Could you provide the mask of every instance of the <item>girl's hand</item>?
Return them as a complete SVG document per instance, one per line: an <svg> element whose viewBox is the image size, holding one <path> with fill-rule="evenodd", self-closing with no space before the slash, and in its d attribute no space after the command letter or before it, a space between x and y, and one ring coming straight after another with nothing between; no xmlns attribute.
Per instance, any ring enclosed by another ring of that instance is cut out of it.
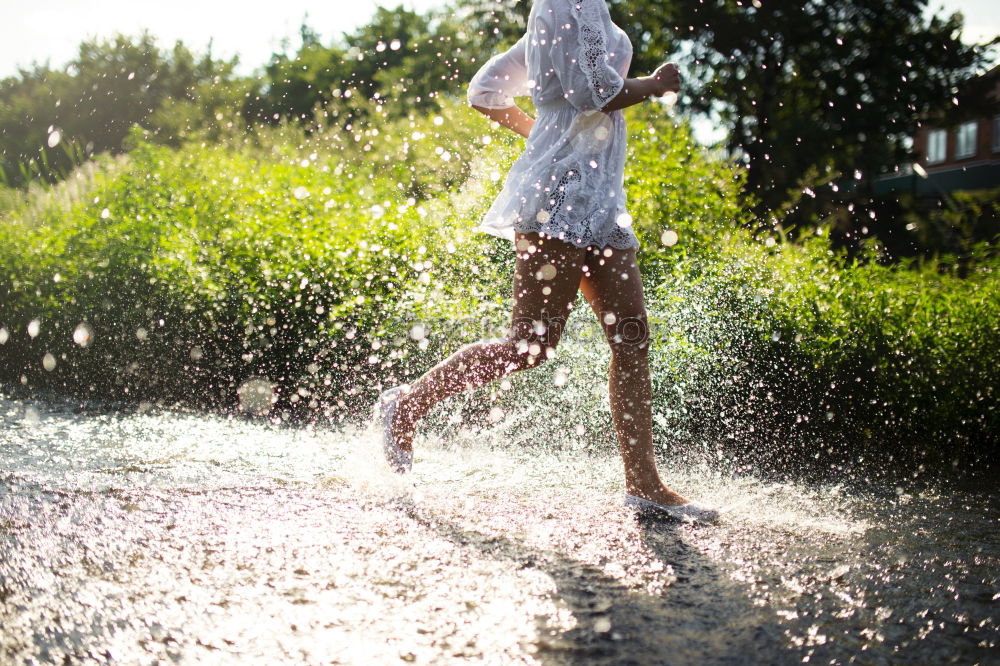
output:
<svg viewBox="0 0 1000 666"><path fill-rule="evenodd" d="M648 78L651 80L651 87L654 96L660 97L670 92L676 92L680 90L681 81L679 69L675 63L670 62L662 65Z"/></svg>

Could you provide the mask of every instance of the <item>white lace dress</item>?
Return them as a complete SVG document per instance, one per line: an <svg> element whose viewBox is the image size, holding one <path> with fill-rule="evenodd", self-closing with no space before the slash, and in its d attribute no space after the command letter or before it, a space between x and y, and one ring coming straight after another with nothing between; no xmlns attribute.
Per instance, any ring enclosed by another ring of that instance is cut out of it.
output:
<svg viewBox="0 0 1000 666"><path fill-rule="evenodd" d="M513 165L502 190L480 224L478 229L513 241L515 231L540 232L580 247L612 247L621 249L639 246L626 207L623 179L627 137L622 111L602 112L602 108L621 91L631 62L632 46L626 34L612 22L604 0L534 0L525 35L509 50L488 60L471 81L468 94L470 104L493 109L510 108L514 97L530 95L538 111L536 122L528 138L525 151Z"/></svg>

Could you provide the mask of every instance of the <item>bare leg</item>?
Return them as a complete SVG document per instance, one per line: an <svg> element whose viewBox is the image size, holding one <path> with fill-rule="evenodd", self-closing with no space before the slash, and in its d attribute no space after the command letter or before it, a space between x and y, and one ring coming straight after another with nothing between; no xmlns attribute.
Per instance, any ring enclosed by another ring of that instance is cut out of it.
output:
<svg viewBox="0 0 1000 666"><path fill-rule="evenodd" d="M626 492L665 505L686 504L687 499L663 484L658 474L652 440L652 392L648 361L649 328L643 295L641 278L634 249L620 250L610 248L601 250L588 249L580 287L602 325L611 348L609 383L610 406L625 470Z"/></svg>
<svg viewBox="0 0 1000 666"><path fill-rule="evenodd" d="M542 238L537 233L525 234L517 233L515 240L517 255L513 281L513 306L511 326L503 339L496 341L483 341L466 346L434 367L412 384L409 391L400 397L395 413L393 434L396 444L406 450L411 450L415 425L435 404L448 397L488 383L513 372L536 366L545 360L554 350L579 288L585 250L554 239Z"/></svg>

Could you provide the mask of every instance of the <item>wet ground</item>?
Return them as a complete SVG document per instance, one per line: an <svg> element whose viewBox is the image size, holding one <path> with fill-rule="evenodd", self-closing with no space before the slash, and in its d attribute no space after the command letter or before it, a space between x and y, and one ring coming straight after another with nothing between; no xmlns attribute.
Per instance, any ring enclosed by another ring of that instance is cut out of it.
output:
<svg viewBox="0 0 1000 666"><path fill-rule="evenodd" d="M421 663L569 664L1000 663L1000 504L994 495L862 484L813 487L693 468L667 470L668 483L725 512L721 525L696 527L638 520L622 506L618 459L506 449L484 432L419 441L414 474L405 482L391 476L377 460L375 434L364 430L280 427L218 417L153 410L126 412L76 409L70 402L0 399L0 663L364 664Z"/></svg>

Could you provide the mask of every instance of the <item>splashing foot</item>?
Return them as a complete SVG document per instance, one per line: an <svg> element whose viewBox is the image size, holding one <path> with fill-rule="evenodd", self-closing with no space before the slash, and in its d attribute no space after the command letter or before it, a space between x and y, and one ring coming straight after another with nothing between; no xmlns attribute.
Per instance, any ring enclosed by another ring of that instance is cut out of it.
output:
<svg viewBox="0 0 1000 666"><path fill-rule="evenodd" d="M709 523L716 522L719 517L718 511L702 504L691 501L661 483L657 484L648 490L628 489L625 494L624 505L635 510L640 514L660 518L666 517L675 520L693 523Z"/></svg>
<svg viewBox="0 0 1000 666"><path fill-rule="evenodd" d="M626 494L637 497L666 506L678 506L690 503L690 500L658 481L655 485L651 484L641 487L636 484L628 484L626 488Z"/></svg>
<svg viewBox="0 0 1000 666"><path fill-rule="evenodd" d="M382 429L383 451L390 468L394 471L401 474L409 472L412 468L412 424L408 425L409 435L405 437L400 436L400 421L398 408L400 399L408 389L408 385L401 385L383 392L376 404L374 410L376 423L381 423Z"/></svg>

